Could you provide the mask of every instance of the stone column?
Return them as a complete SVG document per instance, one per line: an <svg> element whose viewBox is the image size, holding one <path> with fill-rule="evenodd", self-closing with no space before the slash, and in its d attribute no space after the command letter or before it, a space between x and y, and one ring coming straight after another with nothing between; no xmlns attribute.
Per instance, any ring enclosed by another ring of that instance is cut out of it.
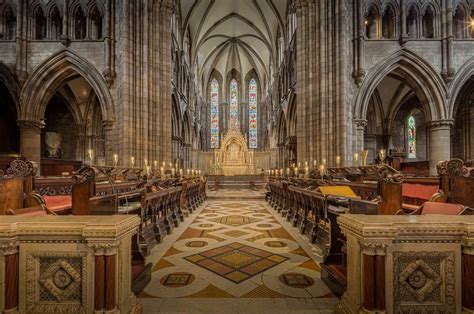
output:
<svg viewBox="0 0 474 314"><path fill-rule="evenodd" d="M445 160L450 160L451 155L450 138L450 131L453 124L453 120L449 120L439 120L433 121L428 124L429 132L429 175L437 175L437 171L436 167L439 162Z"/></svg>
<svg viewBox="0 0 474 314"><path fill-rule="evenodd" d="M38 121L22 120L18 120L17 123L19 127L20 131L20 154L28 161L34 161L38 166L38 173L40 173L41 165L41 131L45 126L44 122Z"/></svg>

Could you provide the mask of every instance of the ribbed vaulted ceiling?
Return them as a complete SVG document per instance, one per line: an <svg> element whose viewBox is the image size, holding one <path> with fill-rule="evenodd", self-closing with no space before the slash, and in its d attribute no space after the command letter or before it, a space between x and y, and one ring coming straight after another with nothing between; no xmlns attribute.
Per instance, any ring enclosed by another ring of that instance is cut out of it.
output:
<svg viewBox="0 0 474 314"><path fill-rule="evenodd" d="M276 66L272 61L276 57L277 31L279 25L283 28L287 5L287 0L181 0L181 6L184 28L189 27L193 47L191 57L198 65L199 74L205 83L214 68L224 77L234 68L244 76L254 68L262 82L266 81L270 73L270 66Z"/></svg>

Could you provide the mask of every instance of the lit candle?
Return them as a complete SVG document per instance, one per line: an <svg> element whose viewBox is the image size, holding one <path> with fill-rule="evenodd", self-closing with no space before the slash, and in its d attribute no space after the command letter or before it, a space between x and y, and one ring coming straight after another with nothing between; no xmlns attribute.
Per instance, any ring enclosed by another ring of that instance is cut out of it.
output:
<svg viewBox="0 0 474 314"><path fill-rule="evenodd" d="M150 172L151 168L150 166L146 166L146 170L147 176L149 176L151 171Z"/></svg>
<svg viewBox="0 0 474 314"><path fill-rule="evenodd" d="M130 160L132 167L134 167L135 163L135 158L136 157L132 156L131 155Z"/></svg>
<svg viewBox="0 0 474 314"><path fill-rule="evenodd" d="M181 177L183 174L183 169L181 169L179 171Z"/></svg>
<svg viewBox="0 0 474 314"><path fill-rule="evenodd" d="M359 155L358 153L354 153L354 165L357 166L358 166Z"/></svg>
<svg viewBox="0 0 474 314"><path fill-rule="evenodd" d="M336 166L339 167L340 165L341 160L340 156L336 156Z"/></svg>
<svg viewBox="0 0 474 314"><path fill-rule="evenodd" d="M317 159L313 160L313 168L316 169L317 167L317 160L315 160Z"/></svg>
<svg viewBox="0 0 474 314"><path fill-rule="evenodd" d="M163 160L162 164L162 168L165 168L165 162Z"/></svg>
<svg viewBox="0 0 474 314"><path fill-rule="evenodd" d="M290 174L290 168L287 168L287 176L291 175Z"/></svg>
<svg viewBox="0 0 474 314"><path fill-rule="evenodd" d="M89 148L88 151L88 156L91 162L93 161L93 149Z"/></svg>
<svg viewBox="0 0 474 314"><path fill-rule="evenodd" d="M187 176L191 175L190 174L190 171L189 167L186 171Z"/></svg>
<svg viewBox="0 0 474 314"><path fill-rule="evenodd" d="M298 168L302 167L301 166L301 162L298 162Z"/></svg>
<svg viewBox="0 0 474 314"><path fill-rule="evenodd" d="M161 175L164 175L164 167L160 167L160 171Z"/></svg>
<svg viewBox="0 0 474 314"><path fill-rule="evenodd" d="M283 168L281 168L280 171L280 176L283 176L284 172Z"/></svg>
<svg viewBox="0 0 474 314"><path fill-rule="evenodd" d="M322 165L326 165L326 160L324 157L322 160Z"/></svg>
<svg viewBox="0 0 474 314"><path fill-rule="evenodd" d="M324 171L325 167L324 164L321 164L320 167L320 175L323 176L324 176Z"/></svg>
<svg viewBox="0 0 474 314"><path fill-rule="evenodd" d="M114 154L113 156L114 162L114 166L117 166L118 164L118 154Z"/></svg>
<svg viewBox="0 0 474 314"><path fill-rule="evenodd" d="M296 167L295 170L295 176L298 176L298 167Z"/></svg>
<svg viewBox="0 0 474 314"><path fill-rule="evenodd" d="M148 160L146 159L144 159L144 164L146 168L148 165Z"/></svg>
<svg viewBox="0 0 474 314"><path fill-rule="evenodd" d="M385 157L386 153L386 150L384 149L380 149L379 152L379 157L383 165L386 155Z"/></svg>
<svg viewBox="0 0 474 314"><path fill-rule="evenodd" d="M309 167L306 166L305 169L305 174L308 175L309 173Z"/></svg>
<svg viewBox="0 0 474 314"><path fill-rule="evenodd" d="M173 178L175 175L175 168L172 168L171 171Z"/></svg>
<svg viewBox="0 0 474 314"><path fill-rule="evenodd" d="M158 161L156 160L154 160L154 167L155 169L158 168Z"/></svg>
<svg viewBox="0 0 474 314"><path fill-rule="evenodd" d="M308 167L308 161L305 161L305 168Z"/></svg>
<svg viewBox="0 0 474 314"><path fill-rule="evenodd" d="M173 167L172 162L170 162L169 165L170 169Z"/></svg>

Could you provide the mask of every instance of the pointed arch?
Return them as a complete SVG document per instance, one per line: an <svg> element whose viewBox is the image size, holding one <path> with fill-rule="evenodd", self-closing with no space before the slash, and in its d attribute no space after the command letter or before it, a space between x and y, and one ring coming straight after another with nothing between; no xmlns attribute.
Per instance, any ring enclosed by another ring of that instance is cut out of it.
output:
<svg viewBox="0 0 474 314"><path fill-rule="evenodd" d="M449 96L448 113L448 118L453 119L457 111L456 104L459 95L465 86L468 81L474 76L474 57L472 57L459 68L457 72L449 86L449 90L448 92Z"/></svg>
<svg viewBox="0 0 474 314"><path fill-rule="evenodd" d="M381 62L374 66L364 80L357 96L354 108L354 117L357 119L365 119L369 102L375 90L382 80L390 73L396 73L405 79L407 84L412 88L420 99L429 120L445 119L447 115L446 105L444 101L447 90L445 83L437 72L423 59L414 53L408 50L400 50Z"/></svg>
<svg viewBox="0 0 474 314"><path fill-rule="evenodd" d="M113 101L110 91L103 77L91 63L70 50L64 50L49 58L37 67L24 85L20 95L21 111L21 120L31 120L38 121L43 118L46 107L48 102L59 87L63 85L66 80L74 76L79 75L85 79L93 89L99 100L104 121L111 121L115 120Z"/></svg>
<svg viewBox="0 0 474 314"><path fill-rule="evenodd" d="M16 77L10 70L7 66L0 62L0 82L4 85L5 85L13 99L16 109L18 118L20 115L21 109L19 104L20 90L20 86Z"/></svg>

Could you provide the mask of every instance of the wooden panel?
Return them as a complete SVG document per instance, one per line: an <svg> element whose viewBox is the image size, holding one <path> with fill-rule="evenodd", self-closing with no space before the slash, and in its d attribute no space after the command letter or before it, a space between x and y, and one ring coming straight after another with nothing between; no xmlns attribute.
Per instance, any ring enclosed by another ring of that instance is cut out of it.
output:
<svg viewBox="0 0 474 314"><path fill-rule="evenodd" d="M81 161L68 160L56 159L41 159L41 175L46 176L59 176L63 173L68 172L70 176L76 171L80 169L82 165Z"/></svg>
<svg viewBox="0 0 474 314"><path fill-rule="evenodd" d="M20 177L9 177L0 179L0 215L5 215L8 209L18 209L23 208L23 179Z"/></svg>
<svg viewBox="0 0 474 314"><path fill-rule="evenodd" d="M95 294L95 310L100 311L104 309L105 305L105 257L102 255L98 256L95 256L95 290L94 288Z"/></svg>
<svg viewBox="0 0 474 314"><path fill-rule="evenodd" d="M106 273L105 280L105 310L108 311L114 310L116 306L116 255L105 256L105 267Z"/></svg>
<svg viewBox="0 0 474 314"><path fill-rule="evenodd" d="M19 254L18 253L14 254L5 256L5 310L12 310L18 307L18 299L19 277Z"/></svg>
<svg viewBox="0 0 474 314"><path fill-rule="evenodd" d="M463 254L463 274L462 278L463 288L463 306L467 309L474 311L474 280L472 280L474 277L474 255L467 254Z"/></svg>
<svg viewBox="0 0 474 314"><path fill-rule="evenodd" d="M365 309L370 311L375 310L375 280L374 276L375 272L375 256L371 255L365 255L364 253L363 258L363 298L364 302L363 305Z"/></svg>
<svg viewBox="0 0 474 314"><path fill-rule="evenodd" d="M377 255L375 258L375 308L380 311L385 311L385 256Z"/></svg>

